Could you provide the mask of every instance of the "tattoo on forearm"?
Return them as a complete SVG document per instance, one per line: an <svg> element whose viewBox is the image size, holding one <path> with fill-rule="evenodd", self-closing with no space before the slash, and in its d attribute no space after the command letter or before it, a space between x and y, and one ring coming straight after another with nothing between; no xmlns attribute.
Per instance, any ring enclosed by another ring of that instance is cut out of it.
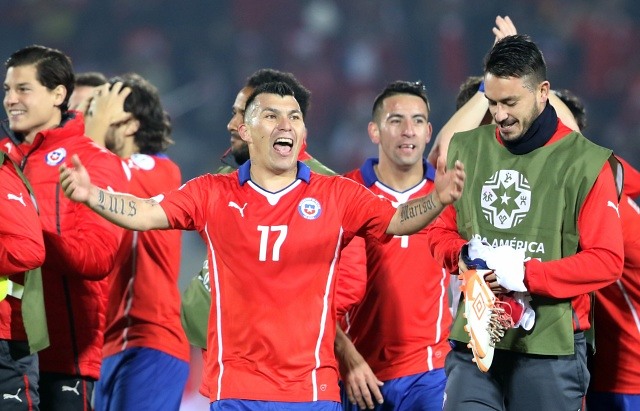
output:
<svg viewBox="0 0 640 411"><path fill-rule="evenodd" d="M104 203L105 205L105 193L103 190L99 190L98 193L98 202L96 206L96 208L100 209L101 210L105 210Z"/></svg>
<svg viewBox="0 0 640 411"><path fill-rule="evenodd" d="M123 199L119 199L112 195L109 195L109 212L116 214L119 214L124 215L124 201Z"/></svg>
<svg viewBox="0 0 640 411"><path fill-rule="evenodd" d="M137 213L136 201L131 200L127 202L124 198L119 198L103 190L99 190L98 195L98 203L96 204L96 208L114 214L125 215L129 217L134 217Z"/></svg>
<svg viewBox="0 0 640 411"><path fill-rule="evenodd" d="M131 217L135 216L137 211L136 208L136 204L134 201L130 201L129 204L129 211L127 215L130 217Z"/></svg>
<svg viewBox="0 0 640 411"><path fill-rule="evenodd" d="M401 223L417 217L428 212L437 208L437 207L433 199L433 194L431 194L417 203L406 203L401 206Z"/></svg>

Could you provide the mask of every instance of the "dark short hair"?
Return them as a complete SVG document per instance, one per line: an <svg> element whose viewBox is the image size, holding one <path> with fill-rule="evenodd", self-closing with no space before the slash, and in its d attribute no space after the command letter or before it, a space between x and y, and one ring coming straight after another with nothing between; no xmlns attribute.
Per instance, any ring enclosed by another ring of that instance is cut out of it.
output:
<svg viewBox="0 0 640 411"><path fill-rule="evenodd" d="M479 76L469 76L460 86L458 94L456 98L456 110L458 110L468 102L478 91L480 84L483 80L483 77Z"/></svg>
<svg viewBox="0 0 640 411"><path fill-rule="evenodd" d="M124 103L124 111L132 114L135 119L139 121L140 125L139 129L135 132L134 140L141 154L155 154L166 151L169 146L174 143L170 136L171 134L171 122L168 114L164 111L157 88L137 73L128 73L121 76L114 77L109 81L112 85L117 82L122 82L124 87L129 87L132 91L127 97Z"/></svg>
<svg viewBox="0 0 640 411"><path fill-rule="evenodd" d="M484 60L484 74L489 73L497 77L502 78L514 77L519 78L527 78L532 86L547 80L547 73L546 64L542 53L536 44L527 35L520 34L504 37L495 44L486 56Z"/></svg>
<svg viewBox="0 0 640 411"><path fill-rule="evenodd" d="M103 74L95 71L87 72L77 73L75 76L75 86L97 87L107 83L108 81L107 77Z"/></svg>
<svg viewBox="0 0 640 411"><path fill-rule="evenodd" d="M14 52L5 63L5 67L7 68L29 65L35 65L37 72L37 80L48 89L52 90L61 85L65 87L67 92L65 99L60 106L61 113L65 113L68 109L68 101L74 89L75 79L71 59L59 50L39 45L31 45Z"/></svg>
<svg viewBox="0 0 640 411"><path fill-rule="evenodd" d="M427 111L429 111L430 107L424 84L420 81L411 82L398 80L388 84L379 95L375 98L372 110L372 118L375 120L380 113L384 100L392 96L400 94L408 94L416 96L422 99L427 107Z"/></svg>
<svg viewBox="0 0 640 411"><path fill-rule="evenodd" d="M311 92L300 83L292 73L288 72L284 72L269 68L265 68L257 71L247 78L246 82L246 86L255 89L263 84L277 82L282 82L288 85L293 91L294 95L300 106L300 110L305 117L310 104L310 100Z"/></svg>
<svg viewBox="0 0 640 411"><path fill-rule="evenodd" d="M245 120L250 110L249 109L250 105L254 102L257 96L261 94L276 94L282 97L287 96L291 96L295 98L295 94L291 87L287 84L283 82L269 82L256 87L252 93L247 100L245 108Z"/></svg>
<svg viewBox="0 0 640 411"><path fill-rule="evenodd" d="M568 107L575 119L578 126L581 131L587 127L587 113L586 108L580 98L570 91L566 89L560 89L551 91Z"/></svg>

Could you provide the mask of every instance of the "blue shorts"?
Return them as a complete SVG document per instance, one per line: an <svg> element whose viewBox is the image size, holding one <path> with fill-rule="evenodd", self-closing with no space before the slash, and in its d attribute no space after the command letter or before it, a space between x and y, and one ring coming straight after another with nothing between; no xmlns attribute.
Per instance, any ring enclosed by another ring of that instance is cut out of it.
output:
<svg viewBox="0 0 640 411"><path fill-rule="evenodd" d="M398 378L385 381L381 389L384 400L384 404L376 405L374 409L380 411L441 411L443 406L446 381L446 376L443 368L439 368L431 371ZM359 411L359 406L349 403L347 396L343 393L343 409L347 411Z"/></svg>
<svg viewBox="0 0 640 411"><path fill-rule="evenodd" d="M95 411L158 410L178 410L189 372L189 363L157 350L143 347L133 347L108 357L103 360L100 379L96 384L95 393Z"/></svg>
<svg viewBox="0 0 640 411"><path fill-rule="evenodd" d="M623 394L608 392L599 392L589 391L587 395L587 407L588 411L633 411L640 410L640 394Z"/></svg>
<svg viewBox="0 0 640 411"><path fill-rule="evenodd" d="M297 402L258 401L254 400L224 399L210 403L210 411L341 411L340 403L331 401Z"/></svg>

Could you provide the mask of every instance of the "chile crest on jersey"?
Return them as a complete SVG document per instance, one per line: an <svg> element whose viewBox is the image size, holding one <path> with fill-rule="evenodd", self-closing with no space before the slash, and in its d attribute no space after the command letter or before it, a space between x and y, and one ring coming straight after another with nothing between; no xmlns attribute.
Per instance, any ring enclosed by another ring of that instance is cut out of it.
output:
<svg viewBox="0 0 640 411"><path fill-rule="evenodd" d="M45 158L46 163L50 166L56 166L60 164L66 157L67 153L65 148L60 147L60 148L54 150L48 153L47 154Z"/></svg>
<svg viewBox="0 0 640 411"><path fill-rule="evenodd" d="M301 216L306 219L310 220L314 220L318 218L321 214L322 209L319 201L310 197L302 199L298 205L298 211Z"/></svg>

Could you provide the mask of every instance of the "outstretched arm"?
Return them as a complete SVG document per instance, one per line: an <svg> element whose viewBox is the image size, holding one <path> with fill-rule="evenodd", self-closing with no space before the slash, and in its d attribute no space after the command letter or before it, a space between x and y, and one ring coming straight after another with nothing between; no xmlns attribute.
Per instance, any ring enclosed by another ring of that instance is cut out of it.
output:
<svg viewBox="0 0 640 411"><path fill-rule="evenodd" d="M464 183L466 177L463 164L459 161L456 161L454 168L450 170L445 170L445 158L442 156L438 158L435 181L435 189L428 195L412 200L400 205L397 209L387 229L386 233L396 235L407 235L415 233L425 227L438 216L445 206L452 203L461 197L463 191Z"/></svg>
<svg viewBox="0 0 640 411"><path fill-rule="evenodd" d="M451 139L455 133L474 129L480 125L488 112L489 106L488 100L485 97L484 92L479 91L470 99L457 111L452 116L445 124L437 135L432 148L428 155L428 161L435 166L437 162L438 157L442 156L446 159L449 144Z"/></svg>
<svg viewBox="0 0 640 411"><path fill-rule="evenodd" d="M143 231L154 229L165 229L170 228L166 213L155 199L142 199L129 194L110 192L91 184L89 174L76 154L72 157L73 169L63 164L60 168L60 177L61 185L67 197L74 201L83 203L100 215L111 222L121 227L132 230Z"/></svg>

